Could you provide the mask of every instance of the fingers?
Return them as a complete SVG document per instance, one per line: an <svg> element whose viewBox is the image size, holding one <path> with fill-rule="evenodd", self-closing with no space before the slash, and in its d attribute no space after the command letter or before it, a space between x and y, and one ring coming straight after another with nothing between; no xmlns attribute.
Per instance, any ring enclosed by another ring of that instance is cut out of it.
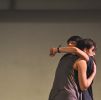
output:
<svg viewBox="0 0 101 100"><path fill-rule="evenodd" d="M54 49L52 47L50 50L50 54L48 54L52 57L55 56L54 51Z"/></svg>
<svg viewBox="0 0 101 100"><path fill-rule="evenodd" d="M51 57L55 56L56 52L57 52L56 48L50 48L50 56L53 56Z"/></svg>

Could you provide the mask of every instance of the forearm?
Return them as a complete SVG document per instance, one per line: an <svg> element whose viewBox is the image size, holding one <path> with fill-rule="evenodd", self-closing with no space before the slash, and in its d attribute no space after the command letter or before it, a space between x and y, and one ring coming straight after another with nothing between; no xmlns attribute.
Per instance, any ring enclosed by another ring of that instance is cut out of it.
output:
<svg viewBox="0 0 101 100"><path fill-rule="evenodd" d="M90 85L94 79L94 78L96 74L96 65L94 61L93 64L94 68L93 66L93 72L88 79L88 86L90 86Z"/></svg>
<svg viewBox="0 0 101 100"><path fill-rule="evenodd" d="M59 52L62 53L77 53L77 51L76 47L61 47L60 49L59 47Z"/></svg>
<svg viewBox="0 0 101 100"><path fill-rule="evenodd" d="M79 83L81 90L86 90L91 84L96 74L96 66L94 62L94 69L91 75L87 78L87 64L85 60L81 60L77 62L78 75Z"/></svg>
<svg viewBox="0 0 101 100"><path fill-rule="evenodd" d="M86 79L83 85L80 85L80 87L82 91L87 90L87 89L91 84L95 76L94 72L87 80Z"/></svg>
<svg viewBox="0 0 101 100"><path fill-rule="evenodd" d="M93 72L89 78L87 80L87 88L91 85L92 81L93 81L96 74Z"/></svg>
<svg viewBox="0 0 101 100"><path fill-rule="evenodd" d="M76 53L77 55L77 48L75 47L62 47L58 48L51 48L50 51L50 55L53 56L57 53Z"/></svg>
<svg viewBox="0 0 101 100"><path fill-rule="evenodd" d="M50 50L50 54L55 55L57 53L74 53L85 59L87 62L89 59L89 58L87 54L81 50L76 47L62 47L58 48L51 48Z"/></svg>
<svg viewBox="0 0 101 100"><path fill-rule="evenodd" d="M79 49L76 47L61 47L60 49L59 47L59 52L62 53L74 53L80 56L81 57L83 57L87 62L89 60L89 56L83 51Z"/></svg>

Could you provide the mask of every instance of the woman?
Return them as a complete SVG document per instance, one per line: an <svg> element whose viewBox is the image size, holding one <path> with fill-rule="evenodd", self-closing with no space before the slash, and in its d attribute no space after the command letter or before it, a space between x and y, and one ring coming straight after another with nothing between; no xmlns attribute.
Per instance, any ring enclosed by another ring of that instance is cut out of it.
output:
<svg viewBox="0 0 101 100"><path fill-rule="evenodd" d="M92 86L92 82L91 79L92 81L91 75L93 72L94 69L95 71L95 75L96 73L96 66L94 61L95 60L91 58L94 57L96 49L96 45L94 41L91 39L82 39L84 40L80 40L77 45L77 47L86 53L89 57L89 61L87 63L84 59L80 58L75 62L74 67L76 71L74 72L76 72L78 76L77 80L79 80L79 86L81 91L83 95L83 96L82 100L93 100ZM89 78L89 80L86 80L86 78Z"/></svg>

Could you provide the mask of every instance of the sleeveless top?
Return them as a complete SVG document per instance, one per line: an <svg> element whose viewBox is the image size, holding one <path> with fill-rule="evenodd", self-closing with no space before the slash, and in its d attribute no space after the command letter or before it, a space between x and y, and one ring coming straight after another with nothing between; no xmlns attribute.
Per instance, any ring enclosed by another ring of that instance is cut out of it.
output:
<svg viewBox="0 0 101 100"><path fill-rule="evenodd" d="M55 76L52 88L49 96L49 100L53 100L53 98L60 92L58 91L64 90L66 91L68 98L69 96L72 98L67 100L82 100L78 98L80 97L80 96L79 92L80 93L78 89L77 85L74 79L74 71L73 67L74 63L78 58L78 56L71 54L65 54L60 60L58 66L56 70ZM74 98L76 99L71 99Z"/></svg>

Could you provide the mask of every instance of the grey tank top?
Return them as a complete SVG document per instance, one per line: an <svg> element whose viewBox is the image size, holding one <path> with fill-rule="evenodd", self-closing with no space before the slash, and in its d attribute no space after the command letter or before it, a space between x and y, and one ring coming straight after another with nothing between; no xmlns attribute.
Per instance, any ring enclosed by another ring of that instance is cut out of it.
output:
<svg viewBox="0 0 101 100"><path fill-rule="evenodd" d="M65 90L66 90L66 92L69 99L70 96L71 100L81 100L80 97L81 99L81 94L79 93L77 85L74 78L74 71L73 66L74 62L79 58L75 55L71 54L67 54L63 56L60 60L58 66L56 70L55 76L53 84L53 86L50 93L49 98L54 98L55 96L56 94L57 96L58 91ZM51 100L53 99L48 99ZM75 99L72 99L73 98Z"/></svg>

